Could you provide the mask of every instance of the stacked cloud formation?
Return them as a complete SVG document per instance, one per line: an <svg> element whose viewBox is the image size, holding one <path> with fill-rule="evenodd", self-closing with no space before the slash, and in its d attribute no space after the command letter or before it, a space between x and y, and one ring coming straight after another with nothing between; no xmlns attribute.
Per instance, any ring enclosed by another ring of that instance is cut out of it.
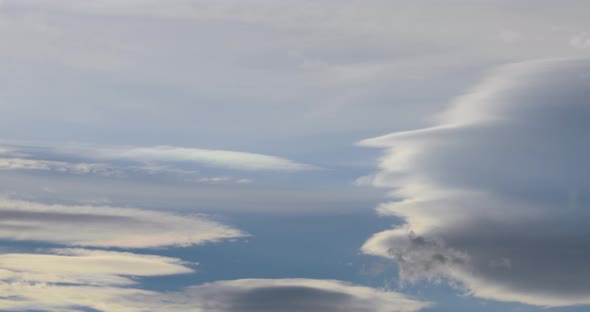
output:
<svg viewBox="0 0 590 312"><path fill-rule="evenodd" d="M162 292L142 289L139 278L194 273L193 264L175 258L141 253L108 250L104 248L132 249L171 246L187 246L213 242L245 236L243 232L211 220L204 216L184 216L164 212L120 207L59 205L0 198L0 240L37 242L76 247L36 249L30 252L0 252L0 310L21 311L39 310L48 311L84 311L91 310L120 312L159 311L233 312L258 311L367 311L395 311L404 312L417 311L430 305L397 293L328 280L294 279L240 280L224 281L194 286L175 292Z"/></svg>
<svg viewBox="0 0 590 312"><path fill-rule="evenodd" d="M396 200L378 207L380 213L402 217L407 222L404 226L376 234L362 247L365 253L392 258L398 263L403 281L412 282L422 279L447 280L479 297L544 306L563 306L590 303L590 229L584 224L590 217L589 205L590 185L590 144L590 60L546 60L507 65L493 72L490 77L470 92L456 100L431 128L392 134L363 141L362 145L388 148L380 163L380 171L370 178L374 185L390 188Z"/></svg>

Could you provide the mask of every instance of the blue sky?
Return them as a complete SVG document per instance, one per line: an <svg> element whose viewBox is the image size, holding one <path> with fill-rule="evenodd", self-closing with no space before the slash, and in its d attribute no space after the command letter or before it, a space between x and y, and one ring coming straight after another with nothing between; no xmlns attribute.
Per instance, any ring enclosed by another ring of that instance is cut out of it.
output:
<svg viewBox="0 0 590 312"><path fill-rule="evenodd" d="M590 260L588 147L585 140L590 132L590 25L586 1L368 1L18 0L0 0L0 217L0 311L126 311L290 312L303 310L332 312L487 311L586 311L590 302Z"/></svg>

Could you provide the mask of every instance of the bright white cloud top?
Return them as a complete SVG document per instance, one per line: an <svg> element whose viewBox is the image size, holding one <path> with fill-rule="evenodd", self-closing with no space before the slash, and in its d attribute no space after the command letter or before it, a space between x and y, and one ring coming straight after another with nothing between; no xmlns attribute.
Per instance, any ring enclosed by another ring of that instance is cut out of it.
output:
<svg viewBox="0 0 590 312"><path fill-rule="evenodd" d="M588 165L590 150L585 138L590 137L590 74L590 60L549 60L508 65L493 72L489 78L469 93L459 98L440 118L440 123L432 128L389 135L363 141L362 145L388 147L388 152L380 160L380 170L371 180L377 186L393 188L392 195L400 200L379 206L379 213L402 217L407 222L404 226L376 234L362 247L365 253L392 258L399 264L403 281L446 278L458 283L475 296L505 301L513 301L542 306L564 306L590 303L590 276L587 269L590 258L590 230L585 224L590 216L588 209L590 189Z"/></svg>

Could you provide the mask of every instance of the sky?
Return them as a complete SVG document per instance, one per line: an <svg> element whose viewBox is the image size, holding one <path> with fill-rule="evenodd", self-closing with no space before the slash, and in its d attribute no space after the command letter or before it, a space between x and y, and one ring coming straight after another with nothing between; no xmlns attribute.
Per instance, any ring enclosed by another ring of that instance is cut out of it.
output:
<svg viewBox="0 0 590 312"><path fill-rule="evenodd" d="M590 33L590 2L581 0L450 0L446 1L308 0L1 0L0 9L0 311L211 312L459 312L466 311L499 312L582 312L590 308L590 145Z"/></svg>

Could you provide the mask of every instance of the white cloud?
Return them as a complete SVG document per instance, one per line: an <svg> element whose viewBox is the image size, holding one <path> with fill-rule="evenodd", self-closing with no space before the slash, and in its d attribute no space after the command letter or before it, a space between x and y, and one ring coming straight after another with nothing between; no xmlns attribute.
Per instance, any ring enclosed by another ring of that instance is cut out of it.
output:
<svg viewBox="0 0 590 312"><path fill-rule="evenodd" d="M278 171L291 172L318 169L315 166L296 162L280 157L262 154L234 151L190 148L167 146L143 147L115 146L106 147L75 145L50 146L17 144L12 144L0 149L0 169L6 169L51 170L76 173L100 173L121 174L127 171L138 171L152 174L159 173L167 173L188 176L198 176L198 170L175 167L177 165L210 167L234 170L257 171ZM67 161L46 159L48 157L84 159L82 161ZM112 164L118 161L132 162L130 165ZM100 163L93 163L92 160L100 160Z"/></svg>
<svg viewBox="0 0 590 312"><path fill-rule="evenodd" d="M284 158L261 154L222 150L217 150L190 148L167 146L157 146L153 147L123 147L99 148L86 150L80 149L82 155L93 158L109 160L115 160L120 159L144 162L174 162L195 163L206 166L238 170L251 170L288 171L297 171L313 169L316 167L310 165L294 162Z"/></svg>
<svg viewBox="0 0 590 312"><path fill-rule="evenodd" d="M142 295L149 296L156 296L160 294L154 292L131 288L109 287L81 286L69 286L38 284L33 285L25 283L13 283L7 284L0 284L0 290L4 296L0 300L0 309L8 311L25 311L38 310L56 312L80 312L89 307L99 311L112 312L139 312L149 310L150 306L140 302L134 302L124 297L130 297Z"/></svg>
<svg viewBox="0 0 590 312"><path fill-rule="evenodd" d="M73 249L53 249L34 254L22 253L14 253L0 254L0 309L12 311L38 310L49 311L81 311L91 308L102 311L125 312L136 312L157 309L158 307L133 300L140 296L162 296L166 294L132 288L138 284L136 278L154 276L192 273L193 271L186 263L178 259L161 256L97 250Z"/></svg>
<svg viewBox="0 0 590 312"><path fill-rule="evenodd" d="M178 312L182 311L209 312L294 312L303 310L333 312L404 312L417 311L430 306L430 303L416 300L398 293L359 286L331 280L293 279L247 279L215 282L187 288L183 291L162 293L129 288L78 286L0 284L3 296L0 300L0 309L9 309L14 312L29 309L42 309L46 311L80 311L85 307L107 312L132 312L149 311Z"/></svg>
<svg viewBox="0 0 590 312"><path fill-rule="evenodd" d="M0 199L0 239L11 240L28 240L80 246L91 246L135 248L175 245L185 246L195 244L199 244L244 236L239 230L214 222L203 216L182 216L160 211L153 211L130 208L99 206L54 205L24 201L5 199Z"/></svg>
<svg viewBox="0 0 590 312"><path fill-rule="evenodd" d="M138 283L131 277L183 274L195 272L179 259L152 255L136 254L132 253L96 250L76 249L52 249L43 254L15 253L0 254L0 279L3 283L10 284L48 285L61 284L71 284L91 286L115 286L132 285Z"/></svg>
<svg viewBox="0 0 590 312"><path fill-rule="evenodd" d="M363 252L394 259L399 265L402 279L411 282L421 279L445 279L479 297L544 306L564 306L590 303L590 276L585 268L590 260L588 252L590 232L585 224L590 215L585 207L589 205L588 161L590 152L583 138L590 136L590 107L587 100L590 87L590 61L581 59L526 62L502 67L469 93L457 99L445 113L439 116L439 123L431 128L392 134L363 141L363 145L387 147L387 153L380 159L380 171L372 177L373 185L390 188L396 201L378 207L380 213L405 218L406 225L376 234L363 247Z"/></svg>

